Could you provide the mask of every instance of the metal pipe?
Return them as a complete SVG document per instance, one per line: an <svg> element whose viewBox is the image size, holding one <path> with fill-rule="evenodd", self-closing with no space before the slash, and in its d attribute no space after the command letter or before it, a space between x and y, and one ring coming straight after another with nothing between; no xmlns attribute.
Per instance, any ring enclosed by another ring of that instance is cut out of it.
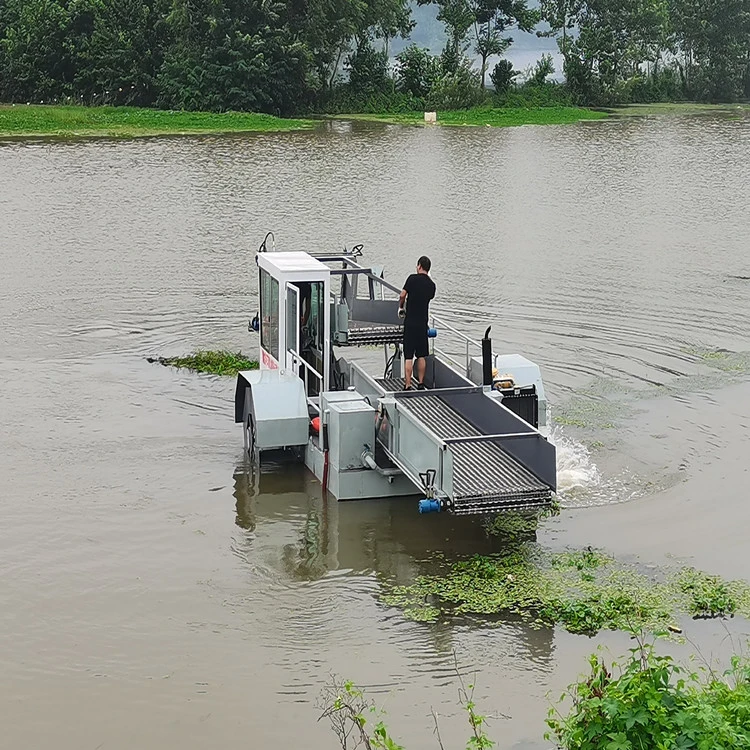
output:
<svg viewBox="0 0 750 750"><path fill-rule="evenodd" d="M492 341L489 337L491 327L488 327L482 340L482 356L483 378L483 385L487 386L491 386L493 382Z"/></svg>
<svg viewBox="0 0 750 750"><path fill-rule="evenodd" d="M364 450L361 457L363 466L370 469L387 478L391 481L394 476L398 476L402 474L401 470L397 468L387 469L379 466L375 460L373 453L369 450Z"/></svg>

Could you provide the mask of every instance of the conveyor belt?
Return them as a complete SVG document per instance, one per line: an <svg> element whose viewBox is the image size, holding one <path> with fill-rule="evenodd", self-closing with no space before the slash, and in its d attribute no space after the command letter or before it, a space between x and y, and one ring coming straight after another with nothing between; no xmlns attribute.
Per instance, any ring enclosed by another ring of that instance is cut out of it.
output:
<svg viewBox="0 0 750 750"><path fill-rule="evenodd" d="M347 343L352 346L373 345L396 343L401 343L403 339L403 327L399 325L373 326L359 325L352 323L349 328L346 337Z"/></svg>
<svg viewBox="0 0 750 750"><path fill-rule="evenodd" d="M387 393L404 391L405 383L405 378L383 378L381 379L376 379L377 384L381 386Z"/></svg>
<svg viewBox="0 0 750 750"><path fill-rule="evenodd" d="M451 444L450 450L453 457L453 513L489 512L513 508L535 507L550 502L551 489L508 453L495 441ZM447 404L437 395L421 395L416 397L400 398L399 403L411 412L431 431L441 439L477 436L482 434L458 412Z"/></svg>

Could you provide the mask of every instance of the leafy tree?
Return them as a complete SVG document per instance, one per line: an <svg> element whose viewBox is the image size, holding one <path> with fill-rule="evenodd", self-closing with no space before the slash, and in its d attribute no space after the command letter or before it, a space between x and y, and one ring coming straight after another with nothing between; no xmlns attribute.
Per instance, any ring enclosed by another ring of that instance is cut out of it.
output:
<svg viewBox="0 0 750 750"><path fill-rule="evenodd" d="M750 73L750 0L670 0L670 19L675 35L677 52L681 60L681 69L689 95L714 101L733 101L748 93L748 77Z"/></svg>
<svg viewBox="0 0 750 750"><path fill-rule="evenodd" d="M153 0L77 0L69 6L71 15L71 28L69 46L75 59L74 91L76 96L91 101L98 97L106 103L149 105L156 99L156 74L162 65L163 35L164 27L159 4Z"/></svg>
<svg viewBox="0 0 750 750"><path fill-rule="evenodd" d="M375 50L369 40L365 40L347 57L346 68L349 74L349 85L353 94L366 98L381 93L392 87L392 82L388 74L389 66L387 53L384 49L380 51Z"/></svg>
<svg viewBox="0 0 750 750"><path fill-rule="evenodd" d="M539 11L528 9L526 0L473 0L472 5L474 14L475 52L479 55L481 62L481 87L484 88L487 68L487 62L490 57L503 54L513 42L512 37L503 36L504 32L513 27L526 32L532 31L540 19Z"/></svg>
<svg viewBox="0 0 750 750"><path fill-rule="evenodd" d="M638 76L644 63L657 61L668 44L668 0L551 0L543 5L545 18L558 38L558 43L564 58L564 68L568 84L581 103L598 104L616 102L622 98L629 80ZM577 29L577 35L569 34L571 29Z"/></svg>
<svg viewBox="0 0 750 750"><path fill-rule="evenodd" d="M458 71L468 47L467 35L475 20L472 4L472 0L418 0L419 4L435 3L438 7L437 19L444 24L448 35L448 40L442 54L442 62L443 70L447 73L454 73Z"/></svg>
<svg viewBox="0 0 750 750"><path fill-rule="evenodd" d="M512 38L502 36L508 28L516 27L524 31L531 31L539 20L540 16L536 10L528 9L527 0L418 0L419 5L430 3L438 5L438 20L444 23L448 36L448 41L443 52L443 69L450 73L457 71L469 46L467 38L471 29L474 29L474 49L481 61L480 72L480 86L484 89L488 58L501 54L512 44Z"/></svg>
<svg viewBox="0 0 750 750"><path fill-rule="evenodd" d="M68 89L73 77L70 55L66 42L70 26L70 15L66 7L55 0L5 0L0 6L0 31L0 98L7 101L47 101L62 94Z"/></svg>
<svg viewBox="0 0 750 750"><path fill-rule="evenodd" d="M398 90L418 98L424 98L429 94L442 72L440 59L431 55L427 49L420 48L413 44L406 47L396 58L396 79Z"/></svg>
<svg viewBox="0 0 750 750"><path fill-rule="evenodd" d="M503 93L507 91L513 83L515 78L519 75L518 71L514 70L511 62L507 59L503 59L496 64L490 75L491 81L497 93Z"/></svg>
<svg viewBox="0 0 750 750"><path fill-rule="evenodd" d="M289 42L285 37L280 20L280 4L258 0L176 0L166 20L171 38L165 52L164 62L158 78L160 90L159 105L175 108L189 109L261 111L288 115L307 99L307 52L299 42Z"/></svg>
<svg viewBox="0 0 750 750"><path fill-rule="evenodd" d="M435 83L428 97L428 104L435 110L456 110L469 109L482 103L485 99L485 92L479 87L479 74L472 69L471 61L464 59L455 71L446 73Z"/></svg>
<svg viewBox="0 0 750 750"><path fill-rule="evenodd" d="M531 74L528 82L532 85L541 86L547 82L547 78L555 72L555 70L552 56L549 54L545 54L536 63Z"/></svg>

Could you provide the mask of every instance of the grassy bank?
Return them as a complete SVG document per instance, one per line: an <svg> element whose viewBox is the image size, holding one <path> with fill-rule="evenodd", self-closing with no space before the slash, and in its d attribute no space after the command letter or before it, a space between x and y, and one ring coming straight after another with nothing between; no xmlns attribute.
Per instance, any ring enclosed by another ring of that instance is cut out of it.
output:
<svg viewBox="0 0 750 750"><path fill-rule="evenodd" d="M516 107L488 108L478 108L469 110L441 111L437 113L437 125L508 127L526 125L551 125L572 123L584 120L600 120L609 116L606 112L574 107L557 106L553 107L524 108ZM357 120L373 121L407 125L424 125L424 112L419 112L400 113L351 114L330 116L331 119Z"/></svg>
<svg viewBox="0 0 750 750"><path fill-rule="evenodd" d="M140 137L144 136L298 130L315 127L314 121L283 119L264 114L230 112L226 113L183 112L127 107L100 107L37 105L0 105L0 137L40 137L47 136L70 137Z"/></svg>
<svg viewBox="0 0 750 750"><path fill-rule="evenodd" d="M643 116L666 115L689 115L719 113L732 113L742 115L750 115L750 105L744 104L705 104L685 102L663 102L659 103L621 105L611 109L612 114L620 116Z"/></svg>
<svg viewBox="0 0 750 750"><path fill-rule="evenodd" d="M255 360L251 360L241 353L235 353L227 351L207 351L203 350L183 357L157 358L147 358L147 361L181 369L186 369L196 372L227 376L236 376L239 371L258 369L259 363Z"/></svg>

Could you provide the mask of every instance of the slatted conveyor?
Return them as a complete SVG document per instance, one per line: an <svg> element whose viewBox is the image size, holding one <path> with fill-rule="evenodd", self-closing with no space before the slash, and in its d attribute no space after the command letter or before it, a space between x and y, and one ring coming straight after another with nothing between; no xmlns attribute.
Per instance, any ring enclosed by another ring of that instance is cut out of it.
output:
<svg viewBox="0 0 750 750"><path fill-rule="evenodd" d="M477 512L480 508L487 509L536 506L549 503L551 496L551 488L501 447L499 439L452 444L453 468L452 478L453 496L453 511L457 513ZM416 398L401 399L401 404L416 416L425 427L441 439L484 437L481 432L437 394L426 394ZM476 393L477 398L486 398L484 394Z"/></svg>

